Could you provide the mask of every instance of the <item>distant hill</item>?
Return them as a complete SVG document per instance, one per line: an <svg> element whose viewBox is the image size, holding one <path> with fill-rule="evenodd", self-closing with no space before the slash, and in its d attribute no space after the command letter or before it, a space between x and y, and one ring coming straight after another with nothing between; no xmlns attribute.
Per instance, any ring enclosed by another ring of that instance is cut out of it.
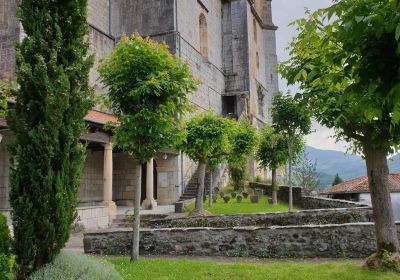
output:
<svg viewBox="0 0 400 280"><path fill-rule="evenodd" d="M352 155L344 153L339 151L327 150L322 150L307 146L306 151L307 155L308 153L308 158L312 160L317 160L317 170L320 174L321 186L322 189L328 187L331 183L337 172L342 179L346 180L365 175L366 173L365 161L359 156ZM392 158L389 162L389 168L391 172L400 172L400 155L398 154Z"/></svg>

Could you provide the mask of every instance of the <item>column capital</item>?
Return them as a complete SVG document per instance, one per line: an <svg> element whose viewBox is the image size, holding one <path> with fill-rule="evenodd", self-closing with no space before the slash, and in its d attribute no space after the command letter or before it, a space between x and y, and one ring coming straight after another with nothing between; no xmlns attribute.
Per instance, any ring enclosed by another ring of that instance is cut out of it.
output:
<svg viewBox="0 0 400 280"><path fill-rule="evenodd" d="M111 142L103 144L104 149L107 150L112 150L113 148L113 144L114 143Z"/></svg>

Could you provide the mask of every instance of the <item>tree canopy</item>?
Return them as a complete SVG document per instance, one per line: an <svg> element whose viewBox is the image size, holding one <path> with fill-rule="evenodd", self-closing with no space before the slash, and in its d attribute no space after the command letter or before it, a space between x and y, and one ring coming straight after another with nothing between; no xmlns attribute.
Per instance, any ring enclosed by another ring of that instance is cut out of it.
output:
<svg viewBox="0 0 400 280"><path fill-rule="evenodd" d="M109 90L108 101L113 111L119 117L119 123L114 132L116 145L128 152L139 162L143 164L155 156L157 152L166 147L172 146L174 142L179 141L179 115L185 113L190 108L187 97L188 93L196 90L198 82L192 77L188 63L181 61L178 57L171 54L166 44L159 44L148 38L144 39L137 35L130 37L123 36L112 54L103 60L99 69L102 80Z"/></svg>
<svg viewBox="0 0 400 280"><path fill-rule="evenodd" d="M400 141L400 78L398 74L400 70L400 24L399 1L393 0L382 1L370 0L340 0L330 7L310 14L308 19L302 19L292 23L298 27L299 34L290 45L290 59L279 66L280 71L290 84L299 83L303 92L302 96L315 117L322 124L330 128L335 128L338 138L343 138L354 143L356 148L362 152L364 148L382 149L389 153L396 149Z"/></svg>
<svg viewBox="0 0 400 280"><path fill-rule="evenodd" d="M343 182L343 179L340 177L338 173L337 173L334 178L333 183L332 181L332 186L337 185Z"/></svg>

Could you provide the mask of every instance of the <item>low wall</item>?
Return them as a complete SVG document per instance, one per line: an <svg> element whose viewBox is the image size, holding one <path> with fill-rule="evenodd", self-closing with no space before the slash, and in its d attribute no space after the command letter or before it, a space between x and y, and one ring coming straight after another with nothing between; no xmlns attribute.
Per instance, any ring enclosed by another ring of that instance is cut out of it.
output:
<svg viewBox="0 0 400 280"><path fill-rule="evenodd" d="M142 230L140 236L140 249L142 254L214 256L277 258L364 258L373 253L376 247L376 241L373 223L352 223L354 224L330 225L314 225L292 226L259 228L255 227L227 228L223 229L217 228L156 229ZM132 233L130 229L111 229L102 231L84 233L84 249L86 253L105 255L126 255L130 254ZM400 223L396 227L400 232Z"/></svg>
<svg viewBox="0 0 400 280"><path fill-rule="evenodd" d="M248 186L254 189L263 189L265 194L271 197L273 189L271 184L267 184L254 182L250 182ZM279 189L277 193L277 197L279 201L282 201L287 203L289 200L289 187L284 185L279 187ZM292 188L293 198L293 204L297 206L301 207L302 192L302 188L298 187L294 187Z"/></svg>
<svg viewBox="0 0 400 280"><path fill-rule="evenodd" d="M91 206L89 207L78 207L77 210L77 219L75 223L79 228L92 229L96 229L107 228L109 225L109 223L108 208L104 206Z"/></svg>
<svg viewBox="0 0 400 280"><path fill-rule="evenodd" d="M356 202L355 202L344 200L333 199L320 197L310 196L304 196L301 200L301 208L304 209L322 209L343 208L368 207L368 205Z"/></svg>
<svg viewBox="0 0 400 280"><path fill-rule="evenodd" d="M152 220L147 223L147 225L152 228L177 228L200 227L209 227L220 228L246 226L255 226L259 227L295 225L316 224L337 224L361 222L368 222L372 221L372 210L369 206L362 208L339 209L317 210L309 210L293 212L248 214L236 215L224 215L200 217L175 218Z"/></svg>

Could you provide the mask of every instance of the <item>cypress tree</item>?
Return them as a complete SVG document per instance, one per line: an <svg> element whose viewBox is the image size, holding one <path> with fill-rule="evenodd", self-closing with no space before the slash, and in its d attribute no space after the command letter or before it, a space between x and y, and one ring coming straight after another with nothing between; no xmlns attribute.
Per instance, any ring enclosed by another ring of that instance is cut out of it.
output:
<svg viewBox="0 0 400 280"><path fill-rule="evenodd" d="M51 262L68 240L70 227L76 216L77 195L86 149L79 143L79 137L85 126L83 119L87 111L92 105L91 90L88 84L92 58L88 56L87 25L87 0L21 0L18 15L26 35L23 41L17 48L17 81L20 87L17 93L15 109L9 114L8 123L16 138L10 149L13 167L10 180L11 189L10 194L14 232L14 243L13 248L18 268L17 279L26 279L29 274L47 263Z"/></svg>

